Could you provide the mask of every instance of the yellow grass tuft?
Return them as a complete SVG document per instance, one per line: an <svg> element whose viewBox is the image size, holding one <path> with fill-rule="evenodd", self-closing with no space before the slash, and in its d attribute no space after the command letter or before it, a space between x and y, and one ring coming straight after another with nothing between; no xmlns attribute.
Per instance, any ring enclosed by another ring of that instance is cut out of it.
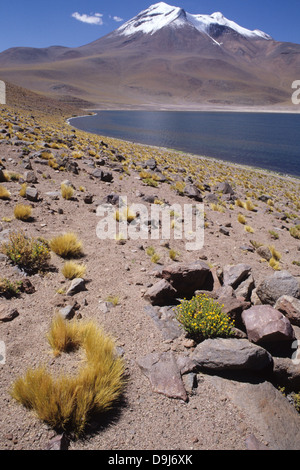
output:
<svg viewBox="0 0 300 470"><path fill-rule="evenodd" d="M54 238L50 241L50 249L59 256L63 258L74 258L82 256L82 242L78 240L77 235L70 232L71 233L66 233L58 236Z"/></svg>
<svg viewBox="0 0 300 470"><path fill-rule="evenodd" d="M249 225L245 225L244 228L246 232L250 233L254 233L254 229L250 226Z"/></svg>
<svg viewBox="0 0 300 470"><path fill-rule="evenodd" d="M32 209L32 207L28 205L25 205L19 204L15 206L14 210L14 214L15 218L19 220L26 221L31 217Z"/></svg>
<svg viewBox="0 0 300 470"><path fill-rule="evenodd" d="M0 199L5 200L9 200L11 196L11 194L4 186L0 185Z"/></svg>
<svg viewBox="0 0 300 470"><path fill-rule="evenodd" d="M61 184L61 194L64 199L69 200L73 197L74 193L74 189L70 186L65 184Z"/></svg>
<svg viewBox="0 0 300 470"><path fill-rule="evenodd" d="M242 224L246 224L246 219L244 215L240 214L238 216L238 222Z"/></svg>
<svg viewBox="0 0 300 470"><path fill-rule="evenodd" d="M23 183L21 186L21 188L19 194L21 197L25 197L26 195L27 183Z"/></svg>
<svg viewBox="0 0 300 470"><path fill-rule="evenodd" d="M82 278L85 276L86 272L86 267L85 265L81 265L72 261L67 261L64 265L62 269L62 273L65 278L71 280L75 278Z"/></svg>
<svg viewBox="0 0 300 470"><path fill-rule="evenodd" d="M87 358L76 376L64 375L55 378L42 366L35 369L29 369L23 377L17 379L13 385L11 393L14 399L27 408L34 410L39 418L57 430L70 432L76 436L82 435L89 421L93 414L98 414L111 409L115 401L119 398L124 386L124 364L122 359L115 354L115 342L92 322L81 323L77 320L66 321L58 314L53 320L48 336L48 340L55 354L60 354L81 347L85 352Z"/></svg>

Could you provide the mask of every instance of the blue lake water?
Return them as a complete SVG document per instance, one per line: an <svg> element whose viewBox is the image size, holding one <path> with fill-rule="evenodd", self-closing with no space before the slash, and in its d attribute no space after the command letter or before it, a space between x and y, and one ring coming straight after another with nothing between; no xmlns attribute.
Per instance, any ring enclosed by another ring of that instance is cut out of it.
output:
<svg viewBox="0 0 300 470"><path fill-rule="evenodd" d="M300 177L300 114L217 112L132 111L99 111L96 115L76 118L70 120L71 125L79 129L100 135L143 144L179 150L201 156L213 157L218 159Z"/></svg>

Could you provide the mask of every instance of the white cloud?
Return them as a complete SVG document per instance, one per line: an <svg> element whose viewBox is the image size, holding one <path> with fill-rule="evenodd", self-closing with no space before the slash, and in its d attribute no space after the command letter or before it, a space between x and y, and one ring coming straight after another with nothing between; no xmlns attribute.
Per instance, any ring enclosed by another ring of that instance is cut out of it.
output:
<svg viewBox="0 0 300 470"><path fill-rule="evenodd" d="M125 21L123 19L117 16L115 16L113 17L114 21L119 22Z"/></svg>
<svg viewBox="0 0 300 470"><path fill-rule="evenodd" d="M103 21L102 16L104 16L100 13L96 13L91 15L83 14L79 14L78 12L74 12L72 15L73 18L84 23L96 25L103 25Z"/></svg>

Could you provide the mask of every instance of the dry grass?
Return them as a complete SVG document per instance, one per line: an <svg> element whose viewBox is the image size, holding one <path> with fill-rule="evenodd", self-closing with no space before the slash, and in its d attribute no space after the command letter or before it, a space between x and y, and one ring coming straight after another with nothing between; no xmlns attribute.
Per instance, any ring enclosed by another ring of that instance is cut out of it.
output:
<svg viewBox="0 0 300 470"><path fill-rule="evenodd" d="M73 233L67 233L58 236L54 238L50 242L50 246L51 250L59 256L63 258L76 258L82 256L82 242L78 240L77 235Z"/></svg>
<svg viewBox="0 0 300 470"><path fill-rule="evenodd" d="M239 214L238 217L238 222L242 224L246 224L246 219L244 215L243 214Z"/></svg>
<svg viewBox="0 0 300 470"><path fill-rule="evenodd" d="M82 278L85 276L86 272L86 267L87 266L76 263L73 261L67 261L64 265L62 269L62 273L65 278L71 280L75 278Z"/></svg>
<svg viewBox="0 0 300 470"><path fill-rule="evenodd" d="M116 356L114 341L106 335L92 322L81 323L77 320L68 322L58 315L53 320L48 338L50 344L56 354L69 351L75 348L82 347L86 355L86 360L76 376L62 375L58 377L54 377L42 366L35 369L29 369L23 378L17 379L12 388L12 397L27 408L35 411L40 419L59 431L66 431L78 436L82 435L92 415L101 413L111 408L120 395L124 385L124 365L122 359Z"/></svg>
<svg viewBox="0 0 300 470"><path fill-rule="evenodd" d="M28 221L30 219L32 211L32 207L28 205L25 205L19 204L15 206L14 211L14 215L16 219L24 221Z"/></svg>
<svg viewBox="0 0 300 470"><path fill-rule="evenodd" d="M11 194L4 186L0 185L0 199L5 200L9 200L11 196Z"/></svg>
<svg viewBox="0 0 300 470"><path fill-rule="evenodd" d="M72 198L74 194L74 189L70 186L65 184L61 184L61 194L64 199L68 200L72 199Z"/></svg>

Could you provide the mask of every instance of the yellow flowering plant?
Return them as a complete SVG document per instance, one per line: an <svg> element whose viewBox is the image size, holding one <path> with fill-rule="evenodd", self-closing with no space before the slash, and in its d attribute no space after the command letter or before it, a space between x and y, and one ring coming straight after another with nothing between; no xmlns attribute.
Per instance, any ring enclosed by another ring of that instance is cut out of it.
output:
<svg viewBox="0 0 300 470"><path fill-rule="evenodd" d="M204 294L195 296L189 300L184 299L175 309L176 317L178 321L182 324L185 330L191 337L197 341L201 341L208 338L219 337L228 337L233 335L234 322L222 310L222 306L213 299Z"/></svg>

